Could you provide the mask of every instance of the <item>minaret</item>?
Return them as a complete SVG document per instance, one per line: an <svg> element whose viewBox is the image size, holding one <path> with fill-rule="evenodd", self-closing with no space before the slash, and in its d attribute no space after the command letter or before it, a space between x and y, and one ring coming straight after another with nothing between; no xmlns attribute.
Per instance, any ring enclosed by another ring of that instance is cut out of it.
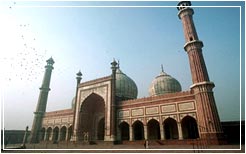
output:
<svg viewBox="0 0 246 154"><path fill-rule="evenodd" d="M197 108L197 121L199 130L200 138L205 139L209 139L211 144L218 144L223 134L221 125L213 93L214 83L210 82L207 70L203 56L202 52L203 42L199 40L192 17L194 13L193 9L190 7L192 2L188 1L180 1L177 8L179 10L178 15L179 19L182 21L185 39L185 43L184 48L188 55L189 59L190 66L193 84L190 89L194 92Z"/></svg>
<svg viewBox="0 0 246 154"><path fill-rule="evenodd" d="M41 88L40 87L40 92L38 101L36 109L36 112L34 112L34 118L31 133L30 143L38 143L39 141L39 135L40 129L41 131L43 117L46 111L47 100L48 98L48 93L50 90L49 86L50 84L51 75L53 68L54 61L51 56L47 61L46 60L47 64L45 67L45 72Z"/></svg>
<svg viewBox="0 0 246 154"><path fill-rule="evenodd" d="M79 85L81 81L82 77L82 74L80 70L76 75L77 75L76 79L77 81L76 88L75 103L74 111L73 124L73 135L71 139L71 141L77 142L79 139L79 118L78 120L79 114L79 109L76 108L79 108L77 99L78 97L78 91Z"/></svg>
<svg viewBox="0 0 246 154"><path fill-rule="evenodd" d="M111 106L110 113L110 120L111 118L110 123L110 141L115 141L116 139L116 122L117 124L116 119L116 95L115 97L116 89L116 71L118 67L117 65L118 65L116 61L114 60L115 61L111 62L111 67L112 71L111 78L111 101L110 108Z"/></svg>

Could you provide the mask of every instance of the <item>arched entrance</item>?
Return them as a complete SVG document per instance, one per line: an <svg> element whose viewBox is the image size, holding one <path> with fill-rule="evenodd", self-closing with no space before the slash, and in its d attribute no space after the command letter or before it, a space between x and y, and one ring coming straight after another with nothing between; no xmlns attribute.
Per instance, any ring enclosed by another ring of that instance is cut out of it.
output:
<svg viewBox="0 0 246 154"><path fill-rule="evenodd" d="M43 127L40 132L39 141L44 141L45 135L45 128Z"/></svg>
<svg viewBox="0 0 246 154"><path fill-rule="evenodd" d="M50 126L47 130L46 139L48 141L50 141L52 136L51 137L52 128Z"/></svg>
<svg viewBox="0 0 246 154"><path fill-rule="evenodd" d="M156 139L160 139L160 129L159 122L157 120L153 119L152 119L148 122L147 126L148 134L148 139L152 140Z"/></svg>
<svg viewBox="0 0 246 154"><path fill-rule="evenodd" d="M182 130L183 134L183 138L186 139L194 139L199 138L199 136L197 124L196 120L193 117L187 116L183 118L181 122Z"/></svg>
<svg viewBox="0 0 246 154"><path fill-rule="evenodd" d="M53 129L53 141L57 142L58 141L59 129L60 128L56 127Z"/></svg>
<svg viewBox="0 0 246 154"><path fill-rule="evenodd" d="M63 126L60 131L60 141L65 141L66 137L66 132L67 134L66 129L66 128L67 127Z"/></svg>
<svg viewBox="0 0 246 154"><path fill-rule="evenodd" d="M122 122L119 126L121 134L121 140L129 140L129 124L125 122Z"/></svg>
<svg viewBox="0 0 246 154"><path fill-rule="evenodd" d="M143 123L139 121L135 121L133 125L134 139L135 140L144 140L144 130Z"/></svg>
<svg viewBox="0 0 246 154"><path fill-rule="evenodd" d="M69 141L71 139L72 133L72 127L71 125L68 129L68 136L67 140Z"/></svg>
<svg viewBox="0 0 246 154"><path fill-rule="evenodd" d="M104 140L105 128L105 118L103 118L99 121L98 125L97 134L97 139L100 140Z"/></svg>
<svg viewBox="0 0 246 154"><path fill-rule="evenodd" d="M82 103L80 113L80 134L82 139L85 140L92 140L103 139L105 138L101 136L103 135L104 137L104 130L105 120L101 120L105 118L105 103L103 98L97 94L93 93L87 97Z"/></svg>
<svg viewBox="0 0 246 154"><path fill-rule="evenodd" d="M171 118L167 118L164 122L164 129L165 139L178 139L179 136L178 133L177 123L176 120L175 120Z"/></svg>

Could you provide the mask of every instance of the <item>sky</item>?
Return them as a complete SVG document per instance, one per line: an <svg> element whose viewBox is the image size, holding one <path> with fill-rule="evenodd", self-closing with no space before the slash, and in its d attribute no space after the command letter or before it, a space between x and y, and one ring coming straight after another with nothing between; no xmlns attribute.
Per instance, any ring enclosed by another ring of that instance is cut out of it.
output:
<svg viewBox="0 0 246 154"><path fill-rule="evenodd" d="M47 58L52 57L55 62L52 74L48 101L46 111L51 111L71 108L72 99L75 95L76 81L76 74L80 69L82 73L82 82L106 76L111 74L110 64L114 59L119 60L121 70L136 82L138 89L138 98L149 97L148 90L152 81L161 71L161 63L165 72L175 78L180 82L183 91L187 91L192 84L191 75L187 53L182 49L185 43L182 24L177 15L178 11L175 6L179 3L174 1L167 2L163 1L159 2L83 2L79 1L71 2L47 1L43 2L33 1L0 1L0 39L1 43L0 48L1 85L0 89L2 118L2 128L23 130L27 125L31 128L39 94L39 90L41 86ZM216 2L210 1L204 2L194 1L192 3L195 14L193 16L194 21L199 38L204 43L203 54L211 82L215 82L214 94L221 121L231 121L240 119L240 103L244 120L244 68L244 41L244 2ZM242 29L240 34L240 7L231 6L241 6ZM163 6L161 7L131 7L133 6ZM113 6L132 6L130 7L111 7ZM94 7L96 6L112 6L110 7ZM240 92L242 92L242 97L240 100ZM242 75L240 83L240 71Z"/></svg>

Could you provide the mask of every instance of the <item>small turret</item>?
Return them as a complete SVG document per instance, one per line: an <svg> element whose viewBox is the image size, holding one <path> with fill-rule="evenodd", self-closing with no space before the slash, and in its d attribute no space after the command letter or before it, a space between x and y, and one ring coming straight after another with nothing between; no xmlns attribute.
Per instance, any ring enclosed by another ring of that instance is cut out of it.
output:
<svg viewBox="0 0 246 154"><path fill-rule="evenodd" d="M183 9L189 7L187 6L191 6L191 2L189 1L180 1L177 6L179 6L177 8L179 11Z"/></svg>
<svg viewBox="0 0 246 154"><path fill-rule="evenodd" d="M53 65L55 63L52 57L50 58L46 61L47 63L47 65Z"/></svg>

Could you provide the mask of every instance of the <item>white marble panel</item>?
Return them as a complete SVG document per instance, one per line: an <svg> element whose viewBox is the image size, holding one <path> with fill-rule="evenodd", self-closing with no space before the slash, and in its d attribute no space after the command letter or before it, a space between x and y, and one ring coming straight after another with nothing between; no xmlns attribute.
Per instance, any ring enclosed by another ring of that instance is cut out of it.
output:
<svg viewBox="0 0 246 154"><path fill-rule="evenodd" d="M194 110L195 109L194 102L188 102L186 103L178 104L179 108L180 111L189 110Z"/></svg>
<svg viewBox="0 0 246 154"><path fill-rule="evenodd" d="M143 115L144 111L143 113L143 108L139 108L141 109L133 109L132 112L132 116L138 116Z"/></svg>
<svg viewBox="0 0 246 154"><path fill-rule="evenodd" d="M56 123L61 123L61 119L55 119L55 123L58 124Z"/></svg>
<svg viewBox="0 0 246 154"><path fill-rule="evenodd" d="M158 108L159 107L152 107L150 108L146 108L146 114L158 114L159 113Z"/></svg>
<svg viewBox="0 0 246 154"><path fill-rule="evenodd" d="M54 123L54 119L49 119L48 122L48 124L53 124Z"/></svg>
<svg viewBox="0 0 246 154"><path fill-rule="evenodd" d="M130 114L129 110L122 110L118 112L118 116L119 118L126 117L130 116Z"/></svg>
<svg viewBox="0 0 246 154"><path fill-rule="evenodd" d="M161 109L162 113L173 112L177 111L176 110L175 104L170 104L172 105L167 105L161 106Z"/></svg>

